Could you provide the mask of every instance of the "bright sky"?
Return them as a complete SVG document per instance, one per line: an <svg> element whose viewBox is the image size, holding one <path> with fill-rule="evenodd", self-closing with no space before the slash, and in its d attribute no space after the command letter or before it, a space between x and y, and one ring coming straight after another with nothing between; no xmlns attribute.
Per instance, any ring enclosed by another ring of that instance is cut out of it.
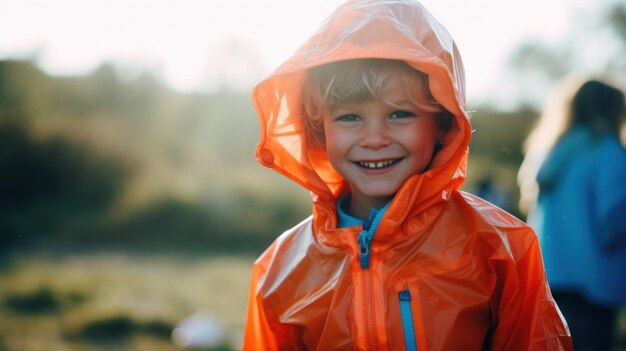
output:
<svg viewBox="0 0 626 351"><path fill-rule="evenodd" d="M145 69L156 70L167 83L182 91L206 88L219 79L233 79L239 87L250 86L288 57L342 1L337 0L57 0L0 0L0 58L37 56L41 67L54 74L86 73L105 61L115 61L130 72ZM454 37L464 60L470 101L481 100L493 89L502 65L508 54L524 39L533 38L557 41L567 35L573 14L595 0L422 0L423 4L438 18Z"/></svg>

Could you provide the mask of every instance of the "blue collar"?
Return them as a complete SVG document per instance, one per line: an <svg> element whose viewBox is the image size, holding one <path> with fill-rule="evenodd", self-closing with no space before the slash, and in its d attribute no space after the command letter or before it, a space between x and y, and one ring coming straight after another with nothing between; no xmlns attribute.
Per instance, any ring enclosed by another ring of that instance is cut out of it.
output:
<svg viewBox="0 0 626 351"><path fill-rule="evenodd" d="M363 224L364 220L360 218L354 217L348 214L346 210L349 204L351 197L351 193L348 192L341 196L337 201L337 206L336 204L337 212L337 228L343 228L353 226L359 226Z"/></svg>
<svg viewBox="0 0 626 351"><path fill-rule="evenodd" d="M337 202L337 227L342 228L352 226L362 226L362 229L358 237L356 238L359 244L360 251L359 255L360 261L360 266L363 270L369 268L370 262L370 250L372 241L384 214L388 207L391 201L387 202L381 209L372 208L369 219L365 220L348 215L346 209L350 200L350 193L347 193L339 198Z"/></svg>
<svg viewBox="0 0 626 351"><path fill-rule="evenodd" d="M349 215L346 211L349 205L351 197L351 193L349 192L340 197L337 201L336 207L337 209L337 228L343 228L353 226L359 226L363 225L366 220ZM381 212L379 217L382 217L387 208L389 204L388 202L384 207L380 209L372 208L369 219L371 221Z"/></svg>

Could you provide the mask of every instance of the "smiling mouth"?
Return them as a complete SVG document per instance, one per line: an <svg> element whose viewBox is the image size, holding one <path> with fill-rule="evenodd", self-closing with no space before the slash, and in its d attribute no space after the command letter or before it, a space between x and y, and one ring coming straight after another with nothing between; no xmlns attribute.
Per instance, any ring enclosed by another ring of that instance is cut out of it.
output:
<svg viewBox="0 0 626 351"><path fill-rule="evenodd" d="M363 168L370 169L383 169L388 168L392 166L403 159L404 158L396 158L398 159L393 159L378 161L362 161L354 162L358 165Z"/></svg>

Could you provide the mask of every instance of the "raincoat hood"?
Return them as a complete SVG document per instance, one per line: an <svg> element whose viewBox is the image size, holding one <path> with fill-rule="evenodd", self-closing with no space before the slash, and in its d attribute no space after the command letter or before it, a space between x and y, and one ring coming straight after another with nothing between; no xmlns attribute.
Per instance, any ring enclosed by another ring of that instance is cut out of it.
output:
<svg viewBox="0 0 626 351"><path fill-rule="evenodd" d="M405 209L429 202L446 199L451 190L459 188L465 177L467 149L470 141L470 126L465 109L465 86L463 65L457 47L446 29L419 3L414 1L390 1L370 0L366 1L347 1L323 22L318 31L307 41L282 65L266 79L256 86L253 92L253 99L260 120L261 138L256 151L257 157L260 163L290 178L312 192L314 201L332 202L348 188L344 179L332 168L322 147L307 144L302 107L302 91L307 69L335 61L363 58L375 58L403 60L416 69L428 75L429 87L434 98L455 117L452 127L442 141L443 147L438 153L428 171L410 178L403 187L412 189L409 195L401 189L398 195L403 199L393 202L412 203Z"/></svg>

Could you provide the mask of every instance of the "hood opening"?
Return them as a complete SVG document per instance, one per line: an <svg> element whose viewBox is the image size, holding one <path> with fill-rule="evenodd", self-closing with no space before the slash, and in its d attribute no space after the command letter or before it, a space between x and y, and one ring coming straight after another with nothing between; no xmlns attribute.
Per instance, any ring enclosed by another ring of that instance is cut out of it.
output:
<svg viewBox="0 0 626 351"><path fill-rule="evenodd" d="M467 150L471 133L469 119L465 111L465 87L463 65L457 49L450 35L428 11L415 1L393 1L363 0L347 2L336 10L313 36L270 76L254 88L253 97L261 127L261 137L256 151L260 163L288 177L323 199L331 200L347 189L345 181L331 166L322 147L311 143L306 139L302 111L302 94L306 69L331 62L363 58L376 58L401 60L427 75L430 92L436 101L454 116L449 129L440 142L443 146L432 161L430 169L423 174L426 184L420 189L424 197L431 197L438 192L460 187L465 176Z"/></svg>

